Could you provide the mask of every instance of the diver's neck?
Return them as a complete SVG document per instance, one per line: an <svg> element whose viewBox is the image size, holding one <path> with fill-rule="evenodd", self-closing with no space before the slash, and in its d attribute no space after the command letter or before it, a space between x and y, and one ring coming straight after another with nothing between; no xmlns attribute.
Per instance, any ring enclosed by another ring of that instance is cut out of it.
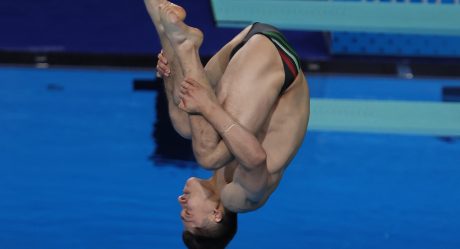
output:
<svg viewBox="0 0 460 249"><path fill-rule="evenodd" d="M214 171L213 174L209 180L210 183L218 194L221 190L229 183L228 178L227 180L225 176L225 172L224 168L221 168L221 169Z"/></svg>
<svg viewBox="0 0 460 249"><path fill-rule="evenodd" d="M223 180L220 173L218 171L214 171L212 176L209 180L209 181L211 185L215 191L216 192L221 192L219 191L223 188L222 184L222 180Z"/></svg>

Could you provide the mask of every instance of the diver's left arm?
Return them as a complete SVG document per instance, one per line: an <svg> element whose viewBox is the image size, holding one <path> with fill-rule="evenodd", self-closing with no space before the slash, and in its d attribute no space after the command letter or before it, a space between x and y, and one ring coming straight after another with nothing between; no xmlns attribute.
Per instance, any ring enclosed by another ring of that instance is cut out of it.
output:
<svg viewBox="0 0 460 249"><path fill-rule="evenodd" d="M214 92L192 79L186 79L182 85L182 101L179 107L190 113L200 113L218 133L223 141L216 146L215 150L220 150L227 149L235 158L239 163L245 167L251 168L259 166L265 163L267 155L264 149L254 133L245 128L243 123L241 125L237 118L232 117L218 102Z"/></svg>

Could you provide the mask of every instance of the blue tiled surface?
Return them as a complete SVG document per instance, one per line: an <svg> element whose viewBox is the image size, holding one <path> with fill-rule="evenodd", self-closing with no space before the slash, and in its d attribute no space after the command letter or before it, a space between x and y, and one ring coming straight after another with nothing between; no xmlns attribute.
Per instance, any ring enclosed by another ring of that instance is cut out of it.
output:
<svg viewBox="0 0 460 249"><path fill-rule="evenodd" d="M454 36L438 36L416 35L391 34L375 33L336 32L335 32L331 34L330 50L332 54L350 54L354 55L383 56L418 57L460 57L460 37Z"/></svg>

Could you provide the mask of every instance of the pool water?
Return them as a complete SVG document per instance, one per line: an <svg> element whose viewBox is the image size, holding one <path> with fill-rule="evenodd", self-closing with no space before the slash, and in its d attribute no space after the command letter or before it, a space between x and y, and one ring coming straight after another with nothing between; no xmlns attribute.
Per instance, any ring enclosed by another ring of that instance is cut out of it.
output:
<svg viewBox="0 0 460 249"><path fill-rule="evenodd" d="M159 162L151 159L159 145L152 137L158 117L156 99L159 93L155 91L133 91L133 79L153 79L153 73L146 70L82 69L39 69L23 67L0 67L0 248L11 249L98 248L184 248L180 237L182 231L177 200L186 179L191 176L207 177L211 174L192 165L186 166L166 160ZM266 205L258 211L239 215L239 231L228 248L313 248L317 249L368 248L406 248L460 249L460 141L455 137L445 137L374 133L309 131L298 154L286 172L281 183ZM457 80L428 79L411 81L385 77L310 75L309 80L314 98L400 99L430 101L442 101L438 91L442 85L460 85Z"/></svg>

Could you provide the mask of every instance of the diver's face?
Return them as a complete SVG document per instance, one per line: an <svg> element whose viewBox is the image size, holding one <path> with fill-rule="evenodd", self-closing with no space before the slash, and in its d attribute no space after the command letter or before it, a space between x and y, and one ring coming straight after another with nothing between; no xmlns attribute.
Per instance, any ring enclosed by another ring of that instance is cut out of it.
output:
<svg viewBox="0 0 460 249"><path fill-rule="evenodd" d="M191 177L186 183L182 195L178 197L178 201L182 208L180 215L185 229L193 233L203 228L212 221L213 214L215 211L218 202L211 200L212 192L209 185L206 181L193 177Z"/></svg>

